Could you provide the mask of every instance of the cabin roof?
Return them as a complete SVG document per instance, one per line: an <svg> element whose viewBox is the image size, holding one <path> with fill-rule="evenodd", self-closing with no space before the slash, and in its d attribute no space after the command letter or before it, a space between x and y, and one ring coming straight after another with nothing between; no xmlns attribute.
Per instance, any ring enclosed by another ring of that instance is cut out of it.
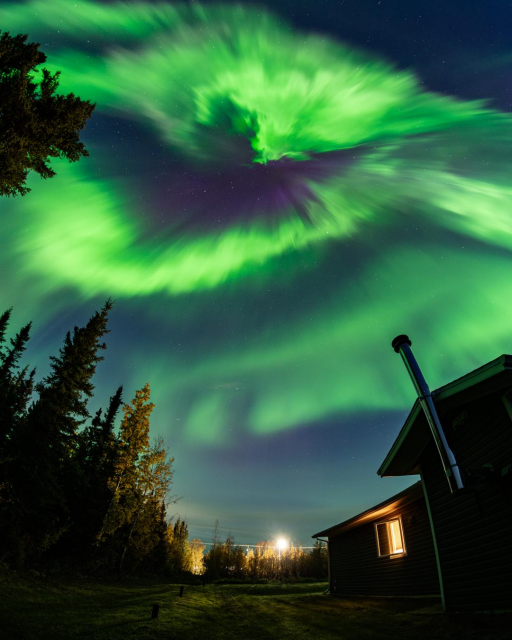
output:
<svg viewBox="0 0 512 640"><path fill-rule="evenodd" d="M383 502L345 521L313 535L312 537L326 536L331 537L343 533L348 530L385 516L408 504L417 500L424 496L422 483L419 481Z"/></svg>
<svg viewBox="0 0 512 640"><path fill-rule="evenodd" d="M471 400L475 400L501 388L512 385L512 356L505 354L432 392L432 396L441 419L443 414L448 410ZM399 434L382 464L377 472L381 476L415 475L419 473L418 459L431 437L430 430L417 398Z"/></svg>

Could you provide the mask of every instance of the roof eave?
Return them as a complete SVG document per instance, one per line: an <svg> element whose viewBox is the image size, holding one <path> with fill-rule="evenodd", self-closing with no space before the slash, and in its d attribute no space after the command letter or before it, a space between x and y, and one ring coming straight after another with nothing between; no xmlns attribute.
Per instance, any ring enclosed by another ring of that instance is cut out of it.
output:
<svg viewBox="0 0 512 640"><path fill-rule="evenodd" d="M397 494L361 513L341 523L335 525L313 535L312 538L318 538L321 536L331 537L342 533L346 530L356 527L383 516L385 512L390 512L404 505L419 499L423 496L423 488L420 480Z"/></svg>

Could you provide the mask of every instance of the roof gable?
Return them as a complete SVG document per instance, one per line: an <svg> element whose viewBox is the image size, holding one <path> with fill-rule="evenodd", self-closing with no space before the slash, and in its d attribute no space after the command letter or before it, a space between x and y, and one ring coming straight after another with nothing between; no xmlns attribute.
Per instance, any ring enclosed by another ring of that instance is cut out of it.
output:
<svg viewBox="0 0 512 640"><path fill-rule="evenodd" d="M441 415L450 408L489 394L498 389L512 384L512 356L505 354L479 368L432 392L432 396L438 411ZM432 435L417 398L398 436L377 472L381 476L387 476L410 475L419 473L417 466L417 461Z"/></svg>

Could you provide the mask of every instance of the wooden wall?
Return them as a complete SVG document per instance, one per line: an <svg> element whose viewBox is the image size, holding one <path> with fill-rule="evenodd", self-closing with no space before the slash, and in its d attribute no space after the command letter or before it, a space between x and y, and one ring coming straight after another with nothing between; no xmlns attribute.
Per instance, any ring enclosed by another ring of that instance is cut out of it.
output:
<svg viewBox="0 0 512 640"><path fill-rule="evenodd" d="M493 465L497 475L488 479L473 479L470 490L465 490L459 495L450 493L437 451L432 441L420 458L422 474L431 510L440 559L446 606L448 610L493 610L512 609L512 472L501 477L501 470L512 463L512 422L501 399L503 390L493 396L471 402L440 416L448 439L461 467L476 470L487 464Z"/></svg>
<svg viewBox="0 0 512 640"><path fill-rule="evenodd" d="M400 515L402 518L407 555L394 558L378 556L374 522L367 523L336 536L329 538L329 548L331 567L331 579L332 593L342 595L410 596L419 595L438 595L440 591L435 555L425 500L422 498L377 521L387 520Z"/></svg>

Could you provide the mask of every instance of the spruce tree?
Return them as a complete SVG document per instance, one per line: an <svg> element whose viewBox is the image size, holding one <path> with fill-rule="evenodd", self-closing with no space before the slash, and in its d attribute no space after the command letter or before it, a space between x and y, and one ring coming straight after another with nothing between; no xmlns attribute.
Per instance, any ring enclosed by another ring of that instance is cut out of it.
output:
<svg viewBox="0 0 512 640"><path fill-rule="evenodd" d="M108 332L107 325L109 313L112 307L112 303L109 299L100 312L95 313L85 327L75 327L73 333L68 331L58 357L50 356L51 372L42 382L35 385L39 397L29 412L29 421L51 423L50 429L53 429L52 447L56 455L65 458L76 449L78 438L78 429L89 416L87 404L94 390L92 379L98 363L104 359L97 352L106 349L106 344L100 341Z"/></svg>
<svg viewBox="0 0 512 640"><path fill-rule="evenodd" d="M116 436L115 431L115 420L122 404L122 393L123 389L121 385L110 399L107 410L104 415L102 409L98 410L91 422L79 435L77 459L83 475L87 477L89 486L98 490L102 487L106 488L107 483L112 474L115 457Z"/></svg>
<svg viewBox="0 0 512 640"><path fill-rule="evenodd" d="M152 573L162 574L169 572L169 554L170 548L167 533L168 526L166 508L165 502L162 501L158 506L158 512L152 526L155 543L144 563Z"/></svg>
<svg viewBox="0 0 512 640"><path fill-rule="evenodd" d="M17 462L12 446L13 436L20 430L29 400L32 395L34 371L28 372L28 366L20 370L19 361L24 351L29 338L30 324L26 325L10 342L10 346L5 346L7 331L12 309L9 309L0 316L0 557L9 553L10 545L7 540L16 540L16 535L9 527L12 522L12 507L15 501L13 478Z"/></svg>
<svg viewBox="0 0 512 640"><path fill-rule="evenodd" d="M28 372L28 367L20 370L19 363L29 339L31 323L27 324L10 342L10 347L5 347L5 337L12 311L10 308L0 316L0 461L5 452L8 442L25 412L32 393L35 370Z"/></svg>
<svg viewBox="0 0 512 640"><path fill-rule="evenodd" d="M50 158L65 158L72 163L89 154L79 137L81 131L92 114L95 105L82 100L71 93L65 96L56 94L58 88L60 71L54 74L43 68L41 82L35 82L33 74L37 67L46 61L46 55L39 50L40 43L27 43L27 35L12 36L7 32L0 35L0 195L25 195L29 190L26 186L26 179L29 171L34 171L45 179L56 175L49 163Z"/></svg>
<svg viewBox="0 0 512 640"><path fill-rule="evenodd" d="M35 386L38 397L30 407L10 442L11 457L16 461L13 469L12 484L16 502L11 512L16 522L11 522L12 528L24 531L27 543L35 555L42 553L54 544L71 525L70 508L79 490L81 480L76 458L79 438L78 430L88 416L87 403L93 392L92 378L98 364L103 358L97 352L106 348L101 338L107 333L107 322L112 303L108 300L103 309L92 317L84 328L75 327L73 333L68 333L58 357L51 357L51 372L46 378Z"/></svg>
<svg viewBox="0 0 512 640"><path fill-rule="evenodd" d="M175 575L179 575L184 571L192 571L191 560L191 556L190 547L188 541L188 524L179 517L174 524L170 523L168 527L169 553L169 564L170 572Z"/></svg>
<svg viewBox="0 0 512 640"><path fill-rule="evenodd" d="M90 554L110 501L110 494L108 483L114 471L114 465L116 450L116 444L115 421L122 404L122 386L116 392L110 399L108 407L105 413L100 408L96 413L90 424L79 433L76 459L80 477L80 482L75 499L71 504L73 525L69 533L67 542L68 546L67 553L85 560L90 558Z"/></svg>

